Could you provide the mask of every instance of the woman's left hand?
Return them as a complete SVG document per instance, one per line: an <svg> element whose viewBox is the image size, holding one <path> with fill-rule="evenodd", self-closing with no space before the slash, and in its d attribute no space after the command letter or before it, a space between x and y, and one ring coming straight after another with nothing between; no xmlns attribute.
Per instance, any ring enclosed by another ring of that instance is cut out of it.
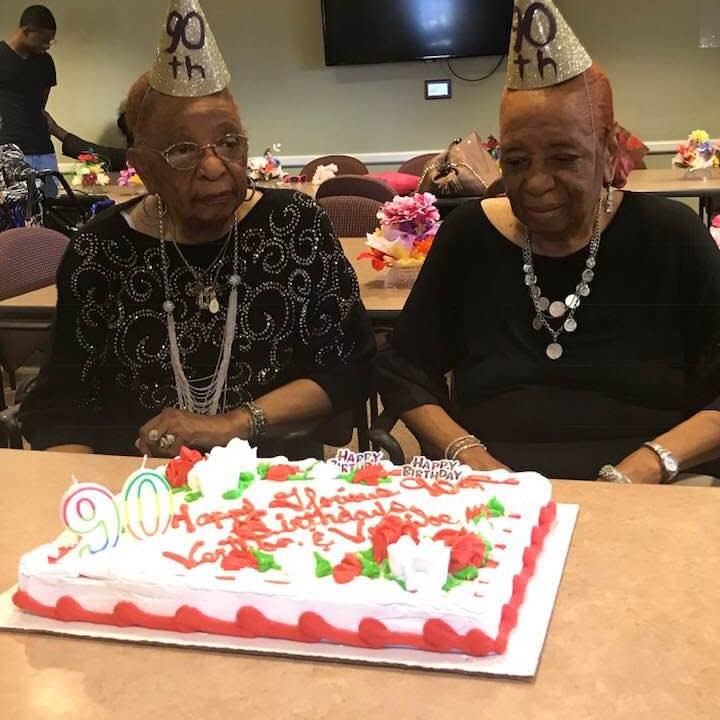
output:
<svg viewBox="0 0 720 720"><path fill-rule="evenodd" d="M633 484L656 484L660 483L663 476L662 469L659 459L655 453L647 448L643 447L628 456L615 466L617 470L624 474L631 480Z"/></svg>
<svg viewBox="0 0 720 720"><path fill-rule="evenodd" d="M250 426L246 413L233 413L211 416L199 415L176 409L166 409L140 428L139 435L135 445L142 454L157 457L171 458L176 456L182 446L205 451L217 446L225 446L233 437L248 438Z"/></svg>

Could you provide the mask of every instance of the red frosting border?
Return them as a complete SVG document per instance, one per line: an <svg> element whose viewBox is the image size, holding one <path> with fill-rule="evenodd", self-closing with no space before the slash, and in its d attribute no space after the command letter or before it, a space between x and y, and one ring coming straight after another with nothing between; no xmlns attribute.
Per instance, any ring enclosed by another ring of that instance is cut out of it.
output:
<svg viewBox="0 0 720 720"><path fill-rule="evenodd" d="M552 501L540 511L538 525L532 530L531 543L524 552L524 569L513 579L513 593L509 602L504 606L498 634L495 640L476 628L460 635L439 617L426 620L422 633L404 633L388 630L382 622L374 618L364 618L356 631L340 629L330 624L319 614L312 612L301 613L297 626L270 620L260 611L250 606L239 607L235 622L219 620L208 616L191 606L181 606L173 616L164 616L147 613L131 602L119 602L110 614L85 610L72 596L62 596L53 607L40 603L25 591L19 590L13 595L13 602L20 609L40 616L67 622L85 622L123 627L134 626L185 633L199 632L248 638L264 637L311 643L323 642L379 649L387 647L407 647L427 651L444 653L456 651L473 656L501 654L505 651L510 633L517 623L519 609L523 602L527 585L534 573L538 556L556 517L556 503Z"/></svg>

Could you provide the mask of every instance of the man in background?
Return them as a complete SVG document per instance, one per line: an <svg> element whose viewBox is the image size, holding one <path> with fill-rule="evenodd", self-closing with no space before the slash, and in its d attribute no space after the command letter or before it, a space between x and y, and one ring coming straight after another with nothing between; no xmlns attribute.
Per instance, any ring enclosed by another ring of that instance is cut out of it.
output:
<svg viewBox="0 0 720 720"><path fill-rule="evenodd" d="M57 84L55 66L48 51L55 38L56 30L56 21L50 10L43 5L34 5L25 9L21 17L19 26L6 41L0 43L0 144L14 144L20 147L29 165L38 170L59 170L44 111L51 88ZM57 193L57 185L51 180L45 187L45 194L54 197Z"/></svg>

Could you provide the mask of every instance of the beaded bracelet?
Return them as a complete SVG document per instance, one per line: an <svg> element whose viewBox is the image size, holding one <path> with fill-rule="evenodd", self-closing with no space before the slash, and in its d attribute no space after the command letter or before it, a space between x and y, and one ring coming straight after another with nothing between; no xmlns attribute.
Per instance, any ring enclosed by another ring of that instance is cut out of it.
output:
<svg viewBox="0 0 720 720"><path fill-rule="evenodd" d="M472 435L466 435L452 441L445 450L445 458L451 460L456 460L459 454L464 451L472 448L479 447L487 452L487 447L476 437Z"/></svg>
<svg viewBox="0 0 720 720"><path fill-rule="evenodd" d="M247 411L250 417L251 424L249 441L254 441L258 440L264 435L267 424L267 420L263 410L251 401L249 401L242 404L241 408Z"/></svg>

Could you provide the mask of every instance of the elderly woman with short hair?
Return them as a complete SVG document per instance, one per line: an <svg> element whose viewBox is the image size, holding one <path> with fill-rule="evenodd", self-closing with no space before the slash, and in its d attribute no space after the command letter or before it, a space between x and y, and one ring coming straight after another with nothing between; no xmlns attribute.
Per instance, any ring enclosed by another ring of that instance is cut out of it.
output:
<svg viewBox="0 0 720 720"><path fill-rule="evenodd" d="M135 142L129 156L150 194L105 213L74 238L59 269L57 321L50 359L21 409L22 428L34 448L93 451L116 454L143 453L171 457L184 445L205 450L239 436L259 443L289 424L344 411L365 398L375 340L359 296L356 277L339 244L327 215L306 195L284 190L260 190L247 186L247 136L228 86L229 76L198 4L186 19L172 7L166 25L168 35L184 21L202 23L199 44L188 29L179 34L175 67L161 52L151 74L140 77L129 93L126 117Z"/></svg>
<svg viewBox="0 0 720 720"><path fill-rule="evenodd" d="M381 356L379 374L384 405L402 418L430 452L453 457L479 469L537 470L552 477L644 483L672 482L679 469L690 469L718 455L720 444L720 252L692 209L674 201L613 189L624 184L609 82L583 49L551 2L533 3L517 0L509 61L509 80L500 111L502 166L507 196L461 206L444 222L402 314L388 351ZM447 394L446 373L453 371L453 394Z"/></svg>

